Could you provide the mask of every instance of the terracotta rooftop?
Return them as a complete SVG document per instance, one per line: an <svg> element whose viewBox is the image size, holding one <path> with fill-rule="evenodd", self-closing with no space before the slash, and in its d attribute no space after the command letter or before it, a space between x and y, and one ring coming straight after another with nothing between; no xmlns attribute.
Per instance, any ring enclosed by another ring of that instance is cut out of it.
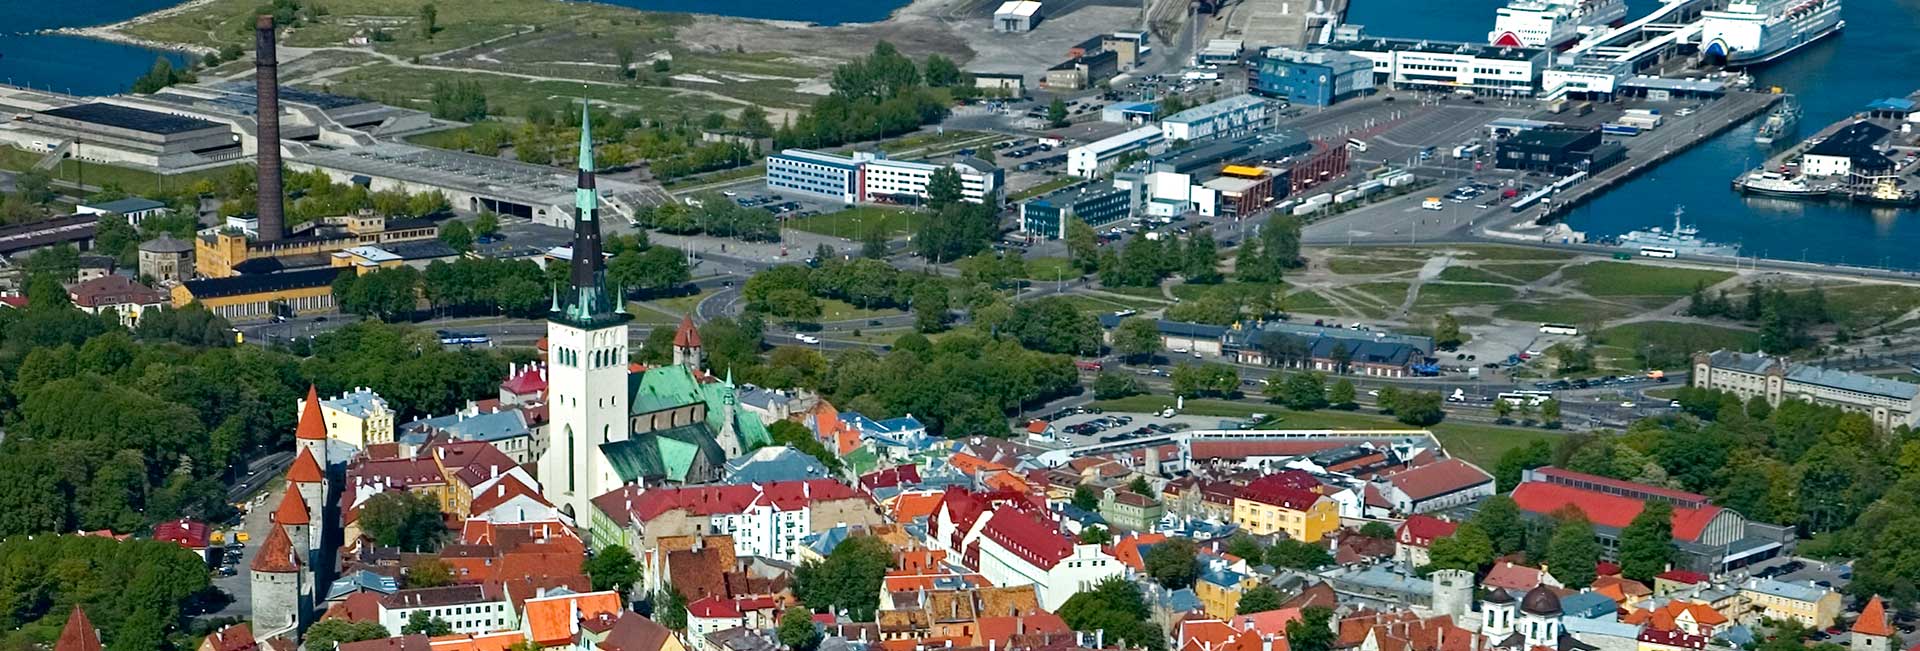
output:
<svg viewBox="0 0 1920 651"><path fill-rule="evenodd" d="M271 514L270 521L276 524L290 526L304 526L310 524L308 508L298 490L289 488L285 493L277 509Z"/></svg>
<svg viewBox="0 0 1920 651"><path fill-rule="evenodd" d="M1859 617L1853 624L1851 630L1852 634L1884 637L1889 637L1894 634L1889 624L1884 604L1880 596L1876 594L1870 598Z"/></svg>
<svg viewBox="0 0 1920 651"><path fill-rule="evenodd" d="M301 448L287 474L287 481L294 483L309 483L320 482L324 480L324 476L316 460L312 455L309 448Z"/></svg>
<svg viewBox="0 0 1920 651"><path fill-rule="evenodd" d="M53 647L54 651L101 651L103 647L98 632L82 608L76 604L72 609L59 637Z"/></svg>
<svg viewBox="0 0 1920 651"><path fill-rule="evenodd" d="M253 571L269 573L289 573L298 571L300 563L289 537L282 526L273 525L264 543L250 566Z"/></svg>
<svg viewBox="0 0 1920 651"><path fill-rule="evenodd" d="M701 347L701 340L698 331L689 315L684 315L675 332L673 344L678 348Z"/></svg>
<svg viewBox="0 0 1920 651"><path fill-rule="evenodd" d="M327 438L326 425L321 411L317 389L314 385L310 384L308 393L303 404L296 431L296 438L303 440L323 440Z"/></svg>

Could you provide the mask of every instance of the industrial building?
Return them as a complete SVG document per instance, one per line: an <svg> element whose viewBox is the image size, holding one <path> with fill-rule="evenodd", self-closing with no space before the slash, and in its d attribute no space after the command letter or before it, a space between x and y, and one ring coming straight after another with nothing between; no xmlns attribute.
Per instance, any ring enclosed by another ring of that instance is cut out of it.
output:
<svg viewBox="0 0 1920 651"><path fill-rule="evenodd" d="M163 216L168 213L167 204L142 197L128 197L121 199L90 204L81 204L75 208L74 214L110 215L125 219L130 225L137 227L148 217Z"/></svg>
<svg viewBox="0 0 1920 651"><path fill-rule="evenodd" d="M990 97L1000 97L1017 98L1026 96L1025 79L1024 75L1016 73L971 72L975 88L980 90Z"/></svg>
<svg viewBox="0 0 1920 651"><path fill-rule="evenodd" d="M884 158L884 154L860 152L848 156L808 150L789 149L767 158L766 181L769 187L849 203L877 202L911 204L927 199L927 187L933 174L944 167L952 168L961 175L963 199L969 202L997 206L1004 200L1004 173L999 167L976 158L963 157L947 165Z"/></svg>
<svg viewBox="0 0 1920 651"><path fill-rule="evenodd" d="M1117 102L1103 107L1101 117L1103 122L1138 125L1150 123L1155 121L1159 112L1159 104L1149 101L1136 101L1134 102Z"/></svg>
<svg viewBox="0 0 1920 651"><path fill-rule="evenodd" d="M1243 94L1182 111L1162 119L1160 123L1164 137L1169 141L1192 141L1237 137L1263 130L1269 126L1270 116L1266 100L1252 95Z"/></svg>
<svg viewBox="0 0 1920 651"><path fill-rule="evenodd" d="M1624 158L1625 151L1619 144L1604 141L1598 129L1542 128L1522 131L1496 143L1496 168L1539 171L1562 175L1582 171L1598 171Z"/></svg>
<svg viewBox="0 0 1920 651"><path fill-rule="evenodd" d="M1136 194L1134 189L1118 187L1112 184L1083 184L1067 188L1021 203L1020 231L1030 236L1045 239L1060 239L1065 237L1067 220L1078 219L1096 228L1106 227L1131 218Z"/></svg>
<svg viewBox="0 0 1920 651"><path fill-rule="evenodd" d="M1165 152L1167 140L1159 126L1144 126L1130 131L1071 149L1068 153L1067 168L1068 174L1085 178L1092 178L1112 170L1123 156L1137 153L1150 156Z"/></svg>
<svg viewBox="0 0 1920 651"><path fill-rule="evenodd" d="M362 148L314 151L288 158L289 169L324 171L334 182L361 185L372 191L399 191L409 193L442 192L457 210L474 213L491 212L531 219L535 223L566 229L573 228L574 174L567 170L488 156L382 141ZM641 186L613 179L600 179L597 186L602 205L610 208L613 214L631 220L637 208L646 203Z"/></svg>
<svg viewBox="0 0 1920 651"><path fill-rule="evenodd" d="M86 161L156 170L177 169L239 159L243 154L238 136L226 125L198 118L101 102L93 102L16 115L9 129L0 129L0 137L16 147L43 154L60 155Z"/></svg>
<svg viewBox="0 0 1920 651"><path fill-rule="evenodd" d="M1327 45L1328 49L1344 52L1372 61L1376 84L1386 84L1396 88L1465 92L1507 96L1530 96L1538 89L1543 71L1549 63L1550 51L1542 48L1502 47L1471 43L1372 37L1365 36L1352 40L1336 41Z"/></svg>
<svg viewBox="0 0 1920 651"><path fill-rule="evenodd" d="M1056 65L1046 71L1043 83L1047 88L1066 90L1079 90L1088 88L1113 77L1119 72L1119 56L1117 52L1103 49L1078 56Z"/></svg>
<svg viewBox="0 0 1920 651"><path fill-rule="evenodd" d="M394 220L366 211L358 214L325 218L300 225L285 237L275 240L264 240L242 228L211 228L194 238L194 263L199 275L206 278L224 278L246 274L272 273L284 270L328 266L332 254L361 246L437 240L439 228L436 223L423 219Z"/></svg>
<svg viewBox="0 0 1920 651"><path fill-rule="evenodd" d="M1874 148L1891 133L1889 129L1868 121L1858 121L1837 131L1805 151L1801 158L1802 173L1808 176L1823 176L1846 177L1857 175L1864 177L1885 176L1895 169L1894 163Z"/></svg>
<svg viewBox="0 0 1920 651"><path fill-rule="evenodd" d="M266 319L275 316L294 316L332 312L334 308L332 285L335 279L347 269L324 267L316 269L259 275L192 280L177 284L172 289L172 307L179 308L197 302L216 314L233 321Z"/></svg>
<svg viewBox="0 0 1920 651"><path fill-rule="evenodd" d="M1375 90L1374 64L1371 60L1348 52L1333 50L1296 50L1288 48L1271 48L1258 60L1249 84L1250 92L1262 96L1288 100L1293 103L1315 106L1327 106L1349 99L1370 94Z"/></svg>
<svg viewBox="0 0 1920 651"><path fill-rule="evenodd" d="M1194 54L1194 63L1199 66L1220 65L1229 65L1238 63L1245 50L1244 41L1233 39L1212 39L1206 45Z"/></svg>
<svg viewBox="0 0 1920 651"><path fill-rule="evenodd" d="M1011 0L1001 4L995 12L993 21L994 31L1013 33L1020 33L1031 31L1038 22L1042 3L1034 0Z"/></svg>

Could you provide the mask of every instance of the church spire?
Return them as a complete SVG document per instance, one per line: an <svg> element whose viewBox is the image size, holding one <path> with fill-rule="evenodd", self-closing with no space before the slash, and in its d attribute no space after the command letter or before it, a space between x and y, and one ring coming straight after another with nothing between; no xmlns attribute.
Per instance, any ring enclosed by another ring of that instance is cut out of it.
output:
<svg viewBox="0 0 1920 651"><path fill-rule="evenodd" d="M575 204L574 236L571 255L568 291L562 293L553 314L555 319L591 328L626 320L626 315L614 305L620 298L607 290L594 167L589 105L583 101L582 110Z"/></svg>

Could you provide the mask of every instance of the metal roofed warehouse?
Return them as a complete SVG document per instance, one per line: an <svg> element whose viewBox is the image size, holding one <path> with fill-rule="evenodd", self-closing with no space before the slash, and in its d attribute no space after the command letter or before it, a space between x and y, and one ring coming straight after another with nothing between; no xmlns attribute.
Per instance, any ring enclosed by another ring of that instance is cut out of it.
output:
<svg viewBox="0 0 1920 651"><path fill-rule="evenodd" d="M530 218L541 224L572 229L575 180L571 171L491 157L385 142L359 149L342 151L318 151L293 157L288 162L291 167L324 170L336 181L363 184L375 191L397 189L412 193L438 191L445 193L457 209L479 212L484 210ZM625 218L631 219L636 208L645 202L641 186L602 177L597 187L606 205Z"/></svg>

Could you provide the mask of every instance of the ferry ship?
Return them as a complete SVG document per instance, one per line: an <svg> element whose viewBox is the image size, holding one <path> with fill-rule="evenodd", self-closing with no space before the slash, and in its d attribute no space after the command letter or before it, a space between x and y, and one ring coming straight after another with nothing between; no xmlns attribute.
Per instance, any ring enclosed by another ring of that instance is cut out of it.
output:
<svg viewBox="0 0 1920 651"><path fill-rule="evenodd" d="M1618 245L1623 248L1640 249L1647 247L1669 250L1678 255L1738 257L1740 245L1715 242L1699 239L1697 227L1682 223L1683 208L1676 208L1674 215L1674 228L1669 232L1658 226L1631 231L1617 238Z"/></svg>
<svg viewBox="0 0 1920 651"><path fill-rule="evenodd" d="M1742 193L1766 196L1797 198L1814 198L1827 196L1834 187L1833 183L1825 183L1817 186L1808 182L1804 176L1788 176L1779 172L1764 170L1754 170L1737 179L1735 185Z"/></svg>
<svg viewBox="0 0 1920 651"><path fill-rule="evenodd" d="M1770 111L1759 128L1754 138L1755 142L1761 144L1771 144L1782 137L1791 134L1796 127L1801 116L1800 108L1790 95L1782 100L1781 104Z"/></svg>
<svg viewBox="0 0 1920 651"><path fill-rule="evenodd" d="M1702 13L1701 51L1709 57L1722 58L1729 67L1749 66L1766 63L1843 28L1846 22L1841 19L1841 0L1735 0L1720 10L1708 10Z"/></svg>
<svg viewBox="0 0 1920 651"><path fill-rule="evenodd" d="M1626 0L1512 0L1507 6L1497 10L1495 28L1488 34L1488 42L1495 46L1559 48L1584 36L1623 22L1627 14Z"/></svg>

